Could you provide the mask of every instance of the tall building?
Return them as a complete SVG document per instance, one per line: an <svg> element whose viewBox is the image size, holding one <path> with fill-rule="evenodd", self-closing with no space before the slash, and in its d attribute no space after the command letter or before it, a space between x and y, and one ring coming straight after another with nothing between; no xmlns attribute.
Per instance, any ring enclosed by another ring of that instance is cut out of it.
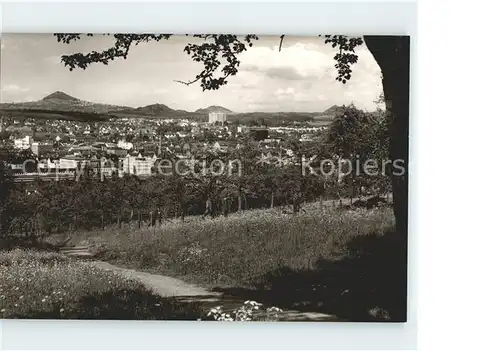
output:
<svg viewBox="0 0 500 351"><path fill-rule="evenodd" d="M224 123L226 120L227 115L223 112L210 112L209 115L209 123L213 123L217 122Z"/></svg>

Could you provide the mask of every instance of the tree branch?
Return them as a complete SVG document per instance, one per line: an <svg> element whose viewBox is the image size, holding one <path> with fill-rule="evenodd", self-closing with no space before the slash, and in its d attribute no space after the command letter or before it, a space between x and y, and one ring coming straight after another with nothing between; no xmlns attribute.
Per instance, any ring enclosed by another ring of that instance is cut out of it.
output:
<svg viewBox="0 0 500 351"><path fill-rule="evenodd" d="M189 44L183 49L194 61L203 63L204 69L198 74L194 80L188 81L173 80L177 82L188 86L198 82L203 90L215 90L226 84L228 77L237 74L240 63L238 55L253 45L253 41L260 39L252 33L241 38L235 35L219 34L199 34L192 36L203 40L203 44ZM71 70L77 68L86 69L91 63L101 63L105 65L117 58L126 59L132 44L137 45L142 42L166 40L170 38L172 34L114 34L115 41L114 46L101 52L93 51L89 53L77 53L61 56L63 64ZM358 56L355 52L355 48L363 43L363 39L356 37L349 38L343 35L319 35L325 38L325 44L331 44L332 48L338 48L340 52L333 57L336 62L335 67L338 73L337 80L345 84L351 77L351 66L358 61ZM58 41L66 44L81 39L82 34L55 34ZM285 35L280 35L279 52L282 48Z"/></svg>
<svg viewBox="0 0 500 351"><path fill-rule="evenodd" d="M279 52L281 52L281 51L283 40L285 36L286 35L281 35L280 37Z"/></svg>

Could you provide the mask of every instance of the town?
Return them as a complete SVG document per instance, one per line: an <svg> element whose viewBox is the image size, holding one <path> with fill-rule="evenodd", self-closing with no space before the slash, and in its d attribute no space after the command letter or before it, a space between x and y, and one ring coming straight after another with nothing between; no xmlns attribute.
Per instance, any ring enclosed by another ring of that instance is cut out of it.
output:
<svg viewBox="0 0 500 351"><path fill-rule="evenodd" d="M17 118L2 117L0 127L4 148L16 151L10 158L8 163L17 182L28 182L38 180L72 180L77 179L78 171L86 168L97 177L122 177L126 174L142 177L153 176L159 161L168 155L183 159L189 159L198 152L226 153L241 146L241 140L246 137L257 142L265 153L279 154L292 157L294 152L281 141L292 140L303 142L312 141L316 135L327 127L321 126L314 126L301 122L294 125L270 126L241 125L236 122L228 122L226 112L208 112L205 121L193 121L188 119L168 118L118 118L103 122L85 122L62 120L38 120L34 118Z"/></svg>

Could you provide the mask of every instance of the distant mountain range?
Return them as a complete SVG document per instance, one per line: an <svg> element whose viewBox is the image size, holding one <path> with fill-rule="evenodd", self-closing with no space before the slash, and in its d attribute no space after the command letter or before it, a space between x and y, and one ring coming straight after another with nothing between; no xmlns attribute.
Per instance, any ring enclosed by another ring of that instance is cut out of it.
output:
<svg viewBox="0 0 500 351"><path fill-rule="evenodd" d="M136 108L125 106L97 103L82 100L60 91L56 91L36 101L12 103L0 103L0 110L13 110L20 111L24 110L60 113L69 112L76 112L98 114L105 114L121 116L141 116L183 118L194 117L207 114L214 111L222 111L228 113L233 113L230 110L221 106L211 106L191 112L184 110L179 110L173 109L163 104L158 103L139 107Z"/></svg>
<svg viewBox="0 0 500 351"><path fill-rule="evenodd" d="M13 103L0 103L0 110L13 116L26 117L28 112L31 117L49 119L64 119L84 121L90 121L107 120L114 117L121 117L136 118L146 117L195 119L201 121L208 117L208 114L212 112L224 112L228 114L228 119L233 120L239 120L242 118L259 118L263 117L284 118L288 115L291 119L295 119L299 116L309 116L310 119L320 119L331 120L340 113L342 107L335 105L322 112L311 113L279 112L236 113L222 106L215 105L204 108L200 108L193 112L173 109L163 104L158 103L135 108L126 106L90 102L83 100L77 98L60 91L56 91L36 101Z"/></svg>

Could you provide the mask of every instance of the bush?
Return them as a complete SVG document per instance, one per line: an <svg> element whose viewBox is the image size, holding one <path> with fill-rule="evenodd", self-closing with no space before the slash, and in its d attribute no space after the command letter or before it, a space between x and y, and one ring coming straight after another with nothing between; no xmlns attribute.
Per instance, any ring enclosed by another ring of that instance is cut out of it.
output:
<svg viewBox="0 0 500 351"><path fill-rule="evenodd" d="M221 306L214 307L208 312L207 317L210 317L217 321L278 321L281 316L282 310L276 307L270 307L262 310L262 304L255 301L251 301L247 300L241 307L230 312L224 312Z"/></svg>
<svg viewBox="0 0 500 351"><path fill-rule="evenodd" d="M92 264L74 260L57 253L22 250L14 250L7 252L0 252L0 317L7 318L119 319L199 319L202 315L201 309L195 304L182 303L156 295L137 281L125 278L117 273L96 268Z"/></svg>

